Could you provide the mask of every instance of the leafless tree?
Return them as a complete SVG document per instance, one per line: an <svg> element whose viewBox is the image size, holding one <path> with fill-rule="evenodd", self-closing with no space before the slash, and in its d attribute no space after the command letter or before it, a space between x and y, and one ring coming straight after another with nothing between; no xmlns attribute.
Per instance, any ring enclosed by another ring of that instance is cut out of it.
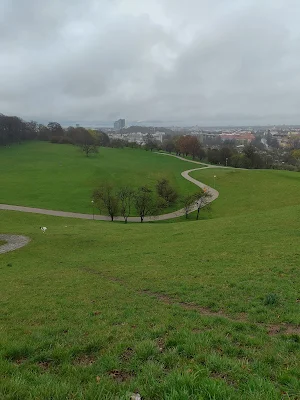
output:
<svg viewBox="0 0 300 400"><path fill-rule="evenodd" d="M120 208L121 214L124 218L126 224L130 214L134 199L135 195L135 193L133 189L127 186L125 186L120 189L118 193L118 197L120 200L121 205Z"/></svg>
<svg viewBox="0 0 300 400"><path fill-rule="evenodd" d="M183 204L185 212L186 220L188 217L188 215L191 211L196 202L195 195L188 195L183 198Z"/></svg>
<svg viewBox="0 0 300 400"><path fill-rule="evenodd" d="M153 193L148 187L144 186L139 188L135 194L135 206L138 213L142 223L143 221L145 216L149 215L153 215L156 209L155 204L153 197Z"/></svg>
<svg viewBox="0 0 300 400"><path fill-rule="evenodd" d="M207 207L207 206L210 202L211 194L206 190L208 189L204 189L195 194L196 201L197 207L197 220L199 219L199 215L201 208Z"/></svg>
<svg viewBox="0 0 300 400"><path fill-rule="evenodd" d="M95 190L93 194L93 200L96 207L100 210L104 208L105 210L111 218L111 221L113 221L115 216L116 216L119 208L119 199L117 195L115 193L114 187L110 184L102 184L101 186L96 189Z"/></svg>

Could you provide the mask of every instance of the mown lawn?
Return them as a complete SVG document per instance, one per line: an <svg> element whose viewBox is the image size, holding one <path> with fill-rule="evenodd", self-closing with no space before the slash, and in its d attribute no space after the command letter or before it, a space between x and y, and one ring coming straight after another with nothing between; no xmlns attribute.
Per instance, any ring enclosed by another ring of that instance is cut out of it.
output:
<svg viewBox="0 0 300 400"><path fill-rule="evenodd" d="M299 325L300 205L288 206L254 213L184 223L162 224L115 224L0 211L0 232L27 235L33 240L26 247L0 256L1 327L1 356L0 373L3 378L0 397L4 399L129 399L133 392L139 392L144 400L243 399L250 400L299 399L300 390L299 353L300 348ZM48 226L47 234L40 233L39 226ZM288 186L285 193L288 198Z"/></svg>
<svg viewBox="0 0 300 400"><path fill-rule="evenodd" d="M130 149L122 149L100 148L99 154L93 155L87 158L77 147L69 145L62 145L40 142L20 144L9 147L0 147L0 203L19 205L74 212L92 213L91 198L93 190L100 184L107 181L118 187L125 185L130 185L135 188L146 184L154 190L157 179L166 177L178 191L181 196L196 191L196 187L191 183L185 180L180 176L181 172L188 168L188 164L174 158L160 155L142 150ZM179 201L174 207L166 210L168 212L182 207Z"/></svg>
<svg viewBox="0 0 300 400"><path fill-rule="evenodd" d="M255 399L300 399L300 304L299 300L300 284L300 200L299 175L291 172L265 171L237 171L217 169L194 172L192 176L213 187L216 174L216 188L221 193L208 212L200 212L204 220L179 223L122 224L59 218L0 210L0 232L27 235L32 239L26 247L0 256L1 335L0 374L2 378L0 399L62 399L130 399L132 393L139 392L144 400ZM41 192L38 183L44 181L37 170L37 180L29 184L38 168L50 182L53 177L50 166L56 164L58 153L64 146L37 143L28 149L21 146L0 151L19 151L19 166L23 165L22 173L18 173L8 156L0 159L1 165L6 165L5 174L0 175L2 182L15 176L0 194L9 200L0 202L55 208L59 202L46 185ZM74 202L62 191L67 210L81 211L70 207L80 207L74 187L89 175L106 176L97 163L108 165L115 157L128 167L115 166L115 179L140 182L144 174L132 174L139 157L141 165L138 171L148 169L151 183L151 169L158 166L187 191L179 172L189 168L189 164L172 158L134 150L119 150L103 149L97 157L89 159L67 147L71 155L66 157L77 171L69 173ZM64 184L63 174L58 177L54 192ZM91 190L91 180L78 197ZM25 204L13 200L14 196L33 203ZM31 152L35 161L32 167L27 156ZM30 199L30 188L36 192L36 198ZM23 192L19 193L13 182L20 184ZM45 235L39 230L40 225L48 228ZM38 147L40 156L35 158ZM59 165L53 171L60 171Z"/></svg>
<svg viewBox="0 0 300 400"><path fill-rule="evenodd" d="M300 205L300 173L287 171L265 170L247 170L225 169L205 169L190 173L190 176L212 187L215 185L220 194L219 198L213 202L211 213L212 217L230 216L234 216L238 214L255 213L262 211L280 209L287 206Z"/></svg>

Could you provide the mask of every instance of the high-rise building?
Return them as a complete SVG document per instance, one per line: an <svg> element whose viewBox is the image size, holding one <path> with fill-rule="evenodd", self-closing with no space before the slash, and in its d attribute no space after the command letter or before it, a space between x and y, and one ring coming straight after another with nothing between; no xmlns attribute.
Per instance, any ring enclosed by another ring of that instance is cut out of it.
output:
<svg viewBox="0 0 300 400"><path fill-rule="evenodd" d="M116 130L120 130L124 128L125 128L125 119L119 119L119 120L114 122L114 129Z"/></svg>

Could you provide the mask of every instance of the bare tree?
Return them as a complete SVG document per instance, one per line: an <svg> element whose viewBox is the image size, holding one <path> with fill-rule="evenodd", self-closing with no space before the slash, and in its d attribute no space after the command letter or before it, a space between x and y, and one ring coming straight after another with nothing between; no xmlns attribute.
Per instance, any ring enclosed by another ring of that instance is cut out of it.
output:
<svg viewBox="0 0 300 400"><path fill-rule="evenodd" d="M183 207L185 211L185 215L187 219L188 218L188 214L193 210L193 207L197 207L197 219L198 221L199 217L200 210L208 205L210 201L209 200L211 196L211 195L205 188L204 190L200 189L199 191L193 194L186 195L183 199Z"/></svg>
<svg viewBox="0 0 300 400"><path fill-rule="evenodd" d="M199 218L200 209L205 207L209 204L211 196L211 194L206 190L208 189L204 189L195 194L195 195L197 207L197 221Z"/></svg>
<svg viewBox="0 0 300 400"><path fill-rule="evenodd" d="M118 197L121 203L120 212L121 210L121 214L124 218L126 224L130 214L134 199L135 195L135 193L133 189L127 186L121 187L118 193Z"/></svg>
<svg viewBox="0 0 300 400"><path fill-rule="evenodd" d="M94 203L96 207L100 210L104 208L108 214L111 218L112 222L118 211L119 207L119 199L117 195L116 196L114 188L112 185L108 184L104 184L94 190L93 197Z"/></svg>
<svg viewBox="0 0 300 400"><path fill-rule="evenodd" d="M185 212L186 220L188 217L188 215L191 211L196 202L195 197L195 195L190 195L192 194L185 196L183 199L183 204Z"/></svg>
<svg viewBox="0 0 300 400"><path fill-rule="evenodd" d="M135 206L138 213L142 223L143 221L145 216L148 215L153 215L156 209L155 204L153 198L153 193L150 189L145 186L138 188L137 192L135 194Z"/></svg>

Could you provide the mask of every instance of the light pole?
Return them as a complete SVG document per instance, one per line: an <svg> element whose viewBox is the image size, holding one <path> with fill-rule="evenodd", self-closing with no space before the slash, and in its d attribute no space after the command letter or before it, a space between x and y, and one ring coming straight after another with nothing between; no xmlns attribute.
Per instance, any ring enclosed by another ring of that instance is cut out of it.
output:
<svg viewBox="0 0 300 400"><path fill-rule="evenodd" d="M94 200L92 200L91 203L92 203L93 211L93 221L94 219Z"/></svg>
<svg viewBox="0 0 300 400"><path fill-rule="evenodd" d="M216 175L214 175L214 190L216 186Z"/></svg>

